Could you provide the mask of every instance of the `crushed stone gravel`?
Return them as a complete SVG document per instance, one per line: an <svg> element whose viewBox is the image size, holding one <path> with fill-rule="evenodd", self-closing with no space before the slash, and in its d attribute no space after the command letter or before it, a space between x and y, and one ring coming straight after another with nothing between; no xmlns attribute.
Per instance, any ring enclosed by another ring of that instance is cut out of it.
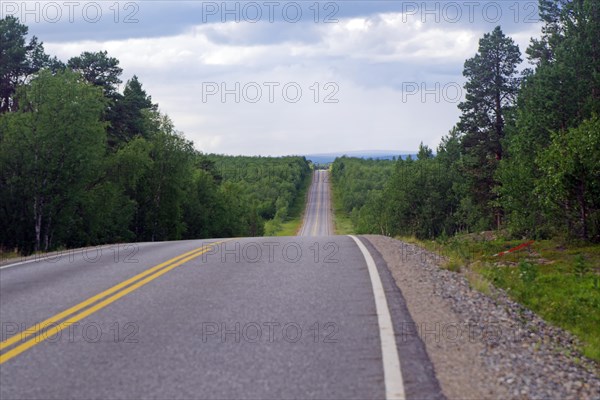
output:
<svg viewBox="0 0 600 400"><path fill-rule="evenodd" d="M471 288L465 275L440 268L443 258L416 245L377 235L365 235L383 257L405 299L415 326L406 328L416 330L424 343L433 364L444 395L450 399L600 399L600 364L579 354L579 340L568 332L546 322L532 311L510 299L504 290L493 287L489 296ZM410 363L409 359L400 363Z"/></svg>

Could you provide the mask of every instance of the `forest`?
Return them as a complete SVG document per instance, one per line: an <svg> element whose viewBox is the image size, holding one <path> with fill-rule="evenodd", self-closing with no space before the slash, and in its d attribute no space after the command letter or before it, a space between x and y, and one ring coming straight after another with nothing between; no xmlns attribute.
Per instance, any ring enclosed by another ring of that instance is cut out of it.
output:
<svg viewBox="0 0 600 400"><path fill-rule="evenodd" d="M465 98L459 105L461 115L456 124L443 139L435 151L421 144L416 158L400 159L392 166L386 161L339 158L331 166L336 199L351 216L354 227L360 233L415 236L422 239L447 237L460 233L502 229L511 237L548 238L557 237L595 243L600 242L600 47L600 3L594 0L540 0L540 15L543 25L541 38L532 39L523 56L517 45L498 27L480 38L478 52L464 63ZM529 61L529 67L522 72L517 71L524 57Z"/></svg>
<svg viewBox="0 0 600 400"><path fill-rule="evenodd" d="M117 59L104 52L85 52L64 62L46 54L42 43L34 36L28 40L28 28L12 16L0 20L0 251L26 253L108 243L264 235L266 226L273 234L278 223L286 219L289 205L310 176L310 166L304 157L267 158L263 157L233 157L203 154L175 128L173 121L161 111L135 75L120 89L122 70Z"/></svg>

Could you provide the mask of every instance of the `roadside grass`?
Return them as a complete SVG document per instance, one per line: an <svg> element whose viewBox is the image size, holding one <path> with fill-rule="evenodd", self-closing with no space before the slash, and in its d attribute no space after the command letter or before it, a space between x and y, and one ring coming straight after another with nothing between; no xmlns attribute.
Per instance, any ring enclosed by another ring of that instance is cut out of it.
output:
<svg viewBox="0 0 600 400"><path fill-rule="evenodd" d="M355 234L356 232L353 224L350 217L343 209L341 198L337 189L332 185L331 195L332 197L333 218L334 230L336 235L342 235Z"/></svg>
<svg viewBox="0 0 600 400"><path fill-rule="evenodd" d="M288 216L285 221L282 222L274 234L274 236L295 236L301 227L307 201L308 192L312 179L312 174L309 174L304 180L297 196L296 196L289 209Z"/></svg>
<svg viewBox="0 0 600 400"><path fill-rule="evenodd" d="M423 241L410 237L403 237L399 239L420 245L446 258L444 267L454 271L462 271L473 289L489 294L491 285L504 289L511 298L529 308L548 321L576 335L582 342L582 353L593 360L600 361L600 253L600 246L587 243L562 241L557 239L536 241L529 248L497 257L493 255L517 246L527 240L506 240L494 235L486 238L476 235L461 235L453 238L433 241Z"/></svg>
<svg viewBox="0 0 600 400"><path fill-rule="evenodd" d="M302 223L302 217L298 217L284 222L280 225L280 229L276 232L275 236L295 236L300 228Z"/></svg>
<svg viewBox="0 0 600 400"><path fill-rule="evenodd" d="M13 259L22 257L19 253L19 252L12 250L9 251L5 250L0 250L0 264L5 261L11 260Z"/></svg>

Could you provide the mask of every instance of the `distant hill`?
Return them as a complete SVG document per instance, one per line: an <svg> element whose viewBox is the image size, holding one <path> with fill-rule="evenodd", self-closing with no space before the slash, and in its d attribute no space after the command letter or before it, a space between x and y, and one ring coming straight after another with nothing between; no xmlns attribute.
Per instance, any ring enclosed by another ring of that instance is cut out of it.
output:
<svg viewBox="0 0 600 400"><path fill-rule="evenodd" d="M353 151L329 153L311 154L305 155L306 159L318 164L325 164L333 162L336 158L344 156L367 159L371 158L374 159L389 160L401 157L405 160L410 155L415 159L417 151L404 151L382 150L366 150L364 151Z"/></svg>

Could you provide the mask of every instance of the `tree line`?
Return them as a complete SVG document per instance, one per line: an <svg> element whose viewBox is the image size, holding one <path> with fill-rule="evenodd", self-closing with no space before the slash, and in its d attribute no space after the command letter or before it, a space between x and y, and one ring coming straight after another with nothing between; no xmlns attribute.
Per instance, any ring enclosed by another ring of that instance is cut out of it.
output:
<svg viewBox="0 0 600 400"><path fill-rule="evenodd" d="M388 163L340 158L332 164L332 177L339 192L345 193L343 202L359 232L373 232L391 235L414 235L423 238L489 229L505 229L513 236L542 237L567 237L600 242L600 70L600 3L594 0L539 0L539 11L543 25L541 38L532 40L525 52L531 66L521 73L516 69L523 59L518 46L498 27L480 39L477 54L464 63L466 97L459 105L461 115L458 122L442 140L435 153L426 146L421 145L416 159L398 160L384 183L365 193L365 180L379 180L374 163L389 171Z"/></svg>
<svg viewBox="0 0 600 400"><path fill-rule="evenodd" d="M136 76L127 81L120 92L122 70L117 59L104 52L85 52L64 62L46 54L42 43L35 37L27 40L28 28L12 16L0 19L0 230L0 250L16 250L24 254L61 248L119 242L263 235L266 221L285 216L285 208L311 170L304 157L272 158L229 157L203 154L175 128L171 119L161 112ZM259 168L256 179L230 171L247 171L250 164Z"/></svg>
<svg viewBox="0 0 600 400"><path fill-rule="evenodd" d="M279 157L267 157L227 156L210 154L206 157L215 167L224 181L242 188L252 197L257 212L261 220L265 221L264 228L261 233L269 236L276 235L280 229L282 223L292 217L291 212L295 202L302 192L302 188L308 184L312 175L311 167L304 157L293 156Z"/></svg>

